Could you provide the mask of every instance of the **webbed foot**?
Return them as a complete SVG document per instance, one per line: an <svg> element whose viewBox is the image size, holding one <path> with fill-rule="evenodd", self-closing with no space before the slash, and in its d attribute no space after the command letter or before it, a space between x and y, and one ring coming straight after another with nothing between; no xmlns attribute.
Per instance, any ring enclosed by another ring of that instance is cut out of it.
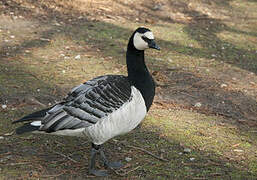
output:
<svg viewBox="0 0 257 180"><path fill-rule="evenodd" d="M106 167L114 169L119 169L124 166L123 165L121 162L108 162L108 164L105 164Z"/></svg>
<svg viewBox="0 0 257 180"><path fill-rule="evenodd" d="M102 170L90 169L89 172L90 174L100 177L108 176L108 174L106 170Z"/></svg>

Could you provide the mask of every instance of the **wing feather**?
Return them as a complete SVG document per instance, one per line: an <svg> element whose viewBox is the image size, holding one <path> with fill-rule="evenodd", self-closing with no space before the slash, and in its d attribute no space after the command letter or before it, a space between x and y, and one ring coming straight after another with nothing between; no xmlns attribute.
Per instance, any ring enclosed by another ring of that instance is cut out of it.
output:
<svg viewBox="0 0 257 180"><path fill-rule="evenodd" d="M110 75L102 76L91 80L72 89L64 101L58 104L49 110L48 111L46 116L42 120L42 124L40 130L48 132L52 132L60 130L69 129L74 129L91 126L96 123L102 118L113 112L117 109L121 107L124 103L130 100L131 92L131 86L129 81L126 76Z"/></svg>

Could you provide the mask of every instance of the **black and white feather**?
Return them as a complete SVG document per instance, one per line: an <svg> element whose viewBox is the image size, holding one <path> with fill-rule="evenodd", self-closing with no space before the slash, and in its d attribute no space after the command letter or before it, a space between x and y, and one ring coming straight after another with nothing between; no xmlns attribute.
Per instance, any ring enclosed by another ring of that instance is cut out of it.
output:
<svg viewBox="0 0 257 180"><path fill-rule="evenodd" d="M78 136L82 137L84 136L89 138L96 144L100 144L117 135L129 132L139 124L146 114L146 109L144 100L140 92L133 86L132 86L127 77L119 75L106 75L91 80L72 89L66 98L60 103L47 110L44 115L40 114L39 117L34 116L30 117L27 116L15 122L37 120L25 125L34 127L38 132L44 132L59 135ZM22 128L16 131L22 133Z"/></svg>

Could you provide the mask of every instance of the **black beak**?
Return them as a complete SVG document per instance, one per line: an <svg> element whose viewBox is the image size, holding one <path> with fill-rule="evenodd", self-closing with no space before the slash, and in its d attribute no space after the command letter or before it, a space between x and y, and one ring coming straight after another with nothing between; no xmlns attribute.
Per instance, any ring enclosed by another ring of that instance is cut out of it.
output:
<svg viewBox="0 0 257 180"><path fill-rule="evenodd" d="M151 40L148 44L149 48L151 48L155 49L160 50L160 48L152 38Z"/></svg>

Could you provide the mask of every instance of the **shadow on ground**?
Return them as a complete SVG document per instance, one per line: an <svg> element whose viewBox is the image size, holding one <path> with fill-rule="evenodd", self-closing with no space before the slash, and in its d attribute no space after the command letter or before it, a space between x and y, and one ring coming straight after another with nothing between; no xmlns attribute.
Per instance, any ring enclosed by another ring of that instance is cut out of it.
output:
<svg viewBox="0 0 257 180"><path fill-rule="evenodd" d="M171 138L164 138L161 131L144 128L145 129L137 129L125 136L120 137L114 141L112 140L105 144L105 150L109 159L122 161L125 166L119 175L109 170L110 175L109 178L121 179L128 178L132 179L141 178L170 178L174 179L187 178L219 178L219 177L231 179L236 178L253 178L254 176L245 169L243 170L240 163L228 161L221 156L217 155L212 152L205 152L193 149L191 153L183 153L185 147L179 142L175 141ZM42 136L34 135L32 136L10 137L1 142L0 155L1 162L0 164L1 170L9 179L17 177L22 178L56 178L60 179L67 178L92 178L88 173L88 164L89 160L90 144L87 140L69 137L63 138L64 137ZM146 153L134 148L121 144L121 142L136 147L144 148L144 149L168 160L168 162L163 162L153 157ZM124 160L128 157L133 158L129 163ZM135 169L123 177L120 175ZM101 163L97 167L102 168Z"/></svg>

